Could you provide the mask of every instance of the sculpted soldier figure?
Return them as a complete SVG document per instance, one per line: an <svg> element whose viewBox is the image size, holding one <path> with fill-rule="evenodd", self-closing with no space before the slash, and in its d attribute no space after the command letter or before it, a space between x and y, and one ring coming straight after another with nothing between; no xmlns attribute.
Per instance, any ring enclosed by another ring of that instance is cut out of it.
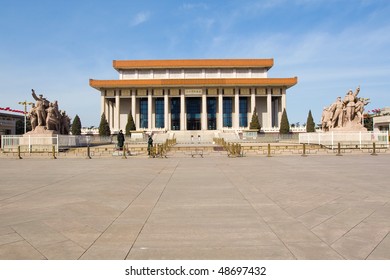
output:
<svg viewBox="0 0 390 280"><path fill-rule="evenodd" d="M369 99L359 98L355 105L355 112L358 124L362 122L362 118L364 110L364 106L368 104L369 103Z"/></svg>
<svg viewBox="0 0 390 280"><path fill-rule="evenodd" d="M360 87L358 87L355 92L354 94L352 90L349 90L347 94L344 99L344 104L346 104L346 117L347 121L351 122L354 118L355 114L355 106L356 98L360 90Z"/></svg>
<svg viewBox="0 0 390 280"><path fill-rule="evenodd" d="M36 101L36 106L35 104L36 110L36 112L38 120L38 126L45 126L46 116L46 109L49 105L49 103L45 98L44 99L42 94L40 94L38 98L34 91L32 88L32 95L33 97Z"/></svg>
<svg viewBox="0 0 390 280"><path fill-rule="evenodd" d="M33 130L35 130L35 128L38 124L38 120L35 106L33 103L32 106L29 112L28 117L29 117L32 129Z"/></svg>
<svg viewBox="0 0 390 280"><path fill-rule="evenodd" d="M369 98L359 98L357 97L360 91L360 86L358 86L355 92L349 90L343 100L341 97L337 97L336 101L332 103L329 107L324 107L321 120L322 128L324 132L329 130L332 131L367 131L362 121L363 117L364 110L364 106L369 103Z"/></svg>
<svg viewBox="0 0 390 280"><path fill-rule="evenodd" d="M53 103L50 103L48 108L47 108L46 127L49 131L50 129L58 131L59 121L59 116L58 116L55 108Z"/></svg>
<svg viewBox="0 0 390 280"><path fill-rule="evenodd" d="M65 135L69 134L70 128L70 119L64 110L61 115L61 131L60 133Z"/></svg>
<svg viewBox="0 0 390 280"><path fill-rule="evenodd" d="M41 94L37 96L33 88L32 91L32 96L36 101L35 105L33 104L28 116L30 119L32 127L32 131L37 131L36 129L38 126L44 128L37 130L41 133L45 133L46 130L48 133L69 134L70 130L70 118L66 113L59 110L58 101L50 102Z"/></svg>
<svg viewBox="0 0 390 280"><path fill-rule="evenodd" d="M342 127L343 123L343 116L344 104L341 100L341 97L337 97L337 100L331 105L330 110L331 112L332 110L332 115L331 120L332 118L331 128L334 128L337 121L337 127Z"/></svg>
<svg viewBox="0 0 390 280"><path fill-rule="evenodd" d="M321 121L322 126L322 130L325 131L329 130L331 123L331 114L330 107L324 107L322 114Z"/></svg>

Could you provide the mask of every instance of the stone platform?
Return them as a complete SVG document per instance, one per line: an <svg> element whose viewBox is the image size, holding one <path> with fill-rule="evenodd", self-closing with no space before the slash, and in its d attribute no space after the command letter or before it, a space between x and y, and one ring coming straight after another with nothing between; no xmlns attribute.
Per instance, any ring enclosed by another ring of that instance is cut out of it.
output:
<svg viewBox="0 0 390 280"><path fill-rule="evenodd" d="M1 158L0 163L1 176L0 187L0 259L247 259L390 259L390 193L388 170L390 156L386 154L375 157L369 155L331 156L315 156L305 157L295 156L230 158L224 157L150 159L146 158L134 158L68 159L57 160L40 158L28 158L21 160Z"/></svg>

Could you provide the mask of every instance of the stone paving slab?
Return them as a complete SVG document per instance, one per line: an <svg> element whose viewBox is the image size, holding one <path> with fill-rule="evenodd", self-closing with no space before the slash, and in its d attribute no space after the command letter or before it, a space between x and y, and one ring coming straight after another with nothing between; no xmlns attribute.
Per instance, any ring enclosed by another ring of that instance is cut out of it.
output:
<svg viewBox="0 0 390 280"><path fill-rule="evenodd" d="M229 158L224 157L151 159L145 158L58 159L30 158L21 160L0 158L0 259L247 259L390 259L390 175L388 171L390 156L351 155L342 157L330 156L294 157L290 156Z"/></svg>

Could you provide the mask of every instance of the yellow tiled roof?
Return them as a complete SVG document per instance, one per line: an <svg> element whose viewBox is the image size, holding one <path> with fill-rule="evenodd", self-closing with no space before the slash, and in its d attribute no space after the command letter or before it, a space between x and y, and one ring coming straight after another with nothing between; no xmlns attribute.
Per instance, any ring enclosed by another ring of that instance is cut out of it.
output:
<svg viewBox="0 0 390 280"><path fill-rule="evenodd" d="M158 69L165 68L163 69L172 68L260 68L271 68L274 62L273 59L183 59L179 60L113 60L113 67L118 70L127 69Z"/></svg>
<svg viewBox="0 0 390 280"><path fill-rule="evenodd" d="M96 80L90 79L89 83L91 87L98 89L98 90L108 88L137 88L160 87L184 87L188 86L195 87L203 87L208 86L212 87L223 86L227 87L242 86L284 86L288 88L295 85L298 81L297 76L292 78L233 78L227 79L223 78L211 79L159 79L137 80Z"/></svg>

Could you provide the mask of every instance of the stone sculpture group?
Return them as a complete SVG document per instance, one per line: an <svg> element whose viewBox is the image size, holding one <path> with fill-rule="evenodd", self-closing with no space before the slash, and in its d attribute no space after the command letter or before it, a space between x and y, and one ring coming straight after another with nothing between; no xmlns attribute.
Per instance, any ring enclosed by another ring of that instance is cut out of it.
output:
<svg viewBox="0 0 390 280"><path fill-rule="evenodd" d="M32 133L41 133L50 132L58 134L69 134L70 130L70 122L71 120L65 111L60 111L58 105L58 101L50 102L41 94L38 96L36 95L34 90L32 88L32 97L37 101L32 107L28 115L31 123L32 129Z"/></svg>
<svg viewBox="0 0 390 280"><path fill-rule="evenodd" d="M323 131L341 130L342 131L355 131L366 130L362 124L363 118L364 106L369 103L369 99L365 98L358 98L357 96L360 91L360 87L358 87L355 92L349 90L343 100L339 97L337 97L336 101L329 106L324 108L322 114L321 122Z"/></svg>

